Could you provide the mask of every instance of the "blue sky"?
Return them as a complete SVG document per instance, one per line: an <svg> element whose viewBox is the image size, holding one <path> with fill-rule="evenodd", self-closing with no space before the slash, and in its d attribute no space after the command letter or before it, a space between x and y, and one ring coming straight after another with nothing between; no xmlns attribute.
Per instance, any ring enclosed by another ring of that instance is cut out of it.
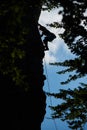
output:
<svg viewBox="0 0 87 130"><path fill-rule="evenodd" d="M50 50L45 52L45 56L43 61L44 65L44 72L47 78L47 80L45 82L44 87L44 91L49 92L49 91L52 92L58 92L60 88L62 88L66 89L70 87L71 88L72 88L76 87L79 81L78 79L77 83L72 83L74 82L70 83L67 87L67 85L63 86L59 83L62 81L65 81L67 79L68 75L69 74L65 75L57 75L59 74L55 73L61 69L61 67L58 67L54 66L56 67L49 65L50 61L51 63L57 61L65 61L63 60L68 59L72 58L71 59L75 57L70 51L64 42L58 35L58 34L63 32L65 30L63 29L55 29L47 26L45 25L55 21L60 22L61 22L62 16L60 15L58 15L58 9L54 9L50 12L46 11L43 12L42 10L41 15L39 21L39 23L47 28L52 32L54 32L56 36L56 39L52 41L52 42L48 44L49 49ZM47 97L46 104L47 102L46 112L46 116L45 114L44 120L41 126L41 130L67 130L71 130L68 127L66 122L62 122L62 121L58 119L54 121L51 119L47 119L51 117L52 112L49 107L50 104L51 106L50 97ZM55 104L61 103L61 100L57 100L53 98L51 98L52 102L52 105L57 105ZM55 121L57 126L57 129L55 127ZM87 126L85 126L84 129L85 130L87 129ZM80 81L82 80L83 82L83 79L80 79ZM85 82L85 79L84 80Z"/></svg>

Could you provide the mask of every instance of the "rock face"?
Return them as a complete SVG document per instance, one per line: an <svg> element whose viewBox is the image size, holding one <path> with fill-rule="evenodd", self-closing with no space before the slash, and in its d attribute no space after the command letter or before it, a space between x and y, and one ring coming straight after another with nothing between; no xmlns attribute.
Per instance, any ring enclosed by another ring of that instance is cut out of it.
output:
<svg viewBox="0 0 87 130"><path fill-rule="evenodd" d="M45 77L43 74L43 65L42 61L44 56L44 49L40 36L38 29L38 21L41 9L41 5L40 0L37 2L30 0L19 1L15 0L10 1L8 0L3 0L5 1L0 1L0 86L1 92L0 90L1 100L1 109L0 113L1 117L1 121L0 126L2 130L8 129L11 130L30 130L28 129L35 130L35 129L40 130L41 124L43 120L45 113L45 112L46 102L45 104L46 99L45 92L44 94L43 88Z"/></svg>

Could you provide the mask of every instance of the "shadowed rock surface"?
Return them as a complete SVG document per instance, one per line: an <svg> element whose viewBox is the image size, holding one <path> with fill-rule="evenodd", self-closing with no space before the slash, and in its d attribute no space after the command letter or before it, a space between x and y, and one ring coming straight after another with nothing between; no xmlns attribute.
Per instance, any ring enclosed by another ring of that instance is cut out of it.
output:
<svg viewBox="0 0 87 130"><path fill-rule="evenodd" d="M41 9L41 5L40 0L36 1L32 0L18 0L20 1L14 0L11 1L7 0L3 0L5 1L0 1L0 86L1 92L0 90L1 100L1 109L0 113L1 117L1 126L0 126L2 130L8 129L11 130L36 130L34 129L40 130L41 124L43 120L45 113L46 102L45 104L46 99L45 92L44 94L43 88L45 77L43 74L43 67L42 60L44 56L44 49L40 36L38 29L38 21L40 14Z"/></svg>

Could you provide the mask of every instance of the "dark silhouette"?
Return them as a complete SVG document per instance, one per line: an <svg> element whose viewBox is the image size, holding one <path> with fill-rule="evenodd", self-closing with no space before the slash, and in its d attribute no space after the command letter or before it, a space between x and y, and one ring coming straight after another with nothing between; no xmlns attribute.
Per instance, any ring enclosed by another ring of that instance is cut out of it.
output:
<svg viewBox="0 0 87 130"><path fill-rule="evenodd" d="M13 0L11 1L7 0L3 0L5 1L0 1L0 97L1 95L0 114L1 120L0 125L0 129L5 130L5 129L14 130L36 130L34 129L40 130L41 124L44 118L45 113L46 101L46 97L43 88L45 77L43 74L43 65L42 60L44 56L44 49L38 29L38 21L41 9L41 1L39 0L38 1L32 0L26 1L28 0Z"/></svg>
<svg viewBox="0 0 87 130"><path fill-rule="evenodd" d="M45 52L47 50L49 50L48 46L48 42L49 42L53 41L56 37L53 33L48 30L43 26L39 24L38 23L38 27L40 31L42 31L41 37L45 36L44 37L43 42Z"/></svg>

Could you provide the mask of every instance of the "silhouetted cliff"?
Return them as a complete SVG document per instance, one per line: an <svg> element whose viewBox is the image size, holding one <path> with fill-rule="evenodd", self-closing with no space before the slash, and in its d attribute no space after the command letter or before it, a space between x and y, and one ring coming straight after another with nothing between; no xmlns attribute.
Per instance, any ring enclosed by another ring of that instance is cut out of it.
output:
<svg viewBox="0 0 87 130"><path fill-rule="evenodd" d="M43 88L45 77L43 74L43 67L42 60L44 56L44 49L38 30L38 21L41 9L41 5L40 0L36 1L30 0L18 0L20 1L14 0L11 1L7 0L3 0L5 1L0 1L0 81L1 109L0 113L1 117L1 123L0 129L5 130L5 129L14 130L36 130L34 129L40 130L41 123L43 120L45 113L46 102L45 104L46 97Z"/></svg>

